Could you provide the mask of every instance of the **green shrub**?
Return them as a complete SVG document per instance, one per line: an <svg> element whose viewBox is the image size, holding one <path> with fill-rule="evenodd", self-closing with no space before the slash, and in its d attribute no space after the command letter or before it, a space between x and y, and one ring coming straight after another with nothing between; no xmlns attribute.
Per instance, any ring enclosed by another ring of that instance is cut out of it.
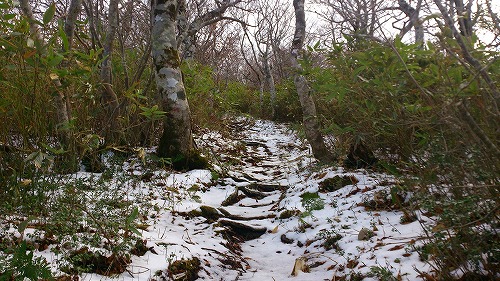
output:
<svg viewBox="0 0 500 281"><path fill-rule="evenodd" d="M44 258L40 257L34 257L33 251L28 249L27 243L24 240L18 247L14 249L13 254L6 258L0 256L0 281L11 281L9 280L21 281L27 279L32 281L45 280L54 280L48 264Z"/></svg>
<svg viewBox="0 0 500 281"><path fill-rule="evenodd" d="M453 270L457 270L464 274L482 274L494 277L498 272L498 230L499 178L500 161L490 149L472 133L470 125L462 118L463 112L456 104L464 103L481 130L495 145L499 146L497 118L480 79L454 57L440 50L440 44L428 43L425 49L403 43L396 38L393 46L382 45L373 41L354 47L348 43L339 43L326 52L321 53L325 59L321 65L306 65L306 75L316 93L318 109L327 132L332 134L341 142L349 142L361 136L373 149L381 161L380 167L399 177L410 192L416 191L410 211L424 206L429 213L438 217L438 222L428 227L429 239L423 249L432 257L429 261L444 280L452 277ZM487 65L493 80L500 80L500 63L491 52L485 52L480 45L473 53L483 65ZM348 145L340 143L335 147L346 149Z"/></svg>

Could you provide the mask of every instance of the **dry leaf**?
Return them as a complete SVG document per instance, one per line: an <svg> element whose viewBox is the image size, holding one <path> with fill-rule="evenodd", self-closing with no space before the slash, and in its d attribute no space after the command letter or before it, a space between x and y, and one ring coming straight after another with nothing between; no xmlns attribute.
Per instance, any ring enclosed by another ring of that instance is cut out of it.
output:
<svg viewBox="0 0 500 281"><path fill-rule="evenodd" d="M300 257L296 259L295 262L291 275L294 276L298 276L299 272L300 271L305 272L307 271L306 262L306 258L302 257Z"/></svg>
<svg viewBox="0 0 500 281"><path fill-rule="evenodd" d="M22 181L21 179L21 184L25 186L26 186L32 183L32 180L28 179L23 179Z"/></svg>
<svg viewBox="0 0 500 281"><path fill-rule="evenodd" d="M399 245L395 246L389 249L388 251L393 251L398 250L404 248L404 245Z"/></svg>
<svg viewBox="0 0 500 281"><path fill-rule="evenodd" d="M279 226L274 227L276 228L272 228L274 229L270 232L272 233L273 233L273 234L278 232L278 230Z"/></svg>

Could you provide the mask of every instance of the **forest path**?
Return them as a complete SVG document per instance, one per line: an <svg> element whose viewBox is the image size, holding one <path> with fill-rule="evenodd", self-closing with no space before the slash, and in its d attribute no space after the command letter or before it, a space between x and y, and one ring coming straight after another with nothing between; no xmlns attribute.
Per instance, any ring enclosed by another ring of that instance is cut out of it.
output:
<svg viewBox="0 0 500 281"><path fill-rule="evenodd" d="M416 242L421 236L421 223L426 219L406 221L406 213L401 211L391 196L395 194L403 201L407 194L396 189L397 182L393 177L364 170L348 171L341 168L329 166L318 166L310 153L310 147L300 139L295 132L285 125L267 121L242 118L232 122L229 138L224 138L216 134L200 136L199 141L209 147L223 166L226 175L200 194L200 203L194 206L203 221L195 225L203 229L201 243L211 242L211 247L203 246L198 255L204 265L199 275L199 280L332 280L351 279L357 276L378 276L371 273L372 267L391 275L398 280L416 280L415 268L427 270L428 266L419 260L418 254L414 251Z"/></svg>
<svg viewBox="0 0 500 281"><path fill-rule="evenodd" d="M213 202L209 207L218 210L222 216L214 225L226 228L222 232L228 241L227 248L231 254L232 260L225 259L221 267L226 269L238 271L236 278L240 280L253 280L256 272L263 270L272 275L275 270L279 268L280 273L276 276L290 275L296 256L289 254L286 258L291 267L287 268L280 267L274 268L277 259L283 260L284 253L291 253L291 248L297 248L288 241L281 242L280 236L276 236L279 226L280 212L286 209L280 204L286 198L286 192L289 187L302 181L306 178L305 167L310 165L314 160L310 158L309 149L287 126L267 121L257 120L241 119L230 124L230 138L234 141L230 147L222 145L217 147L222 148L218 155L224 162L233 164L225 168L227 177L220 179L216 188L222 188L228 192L224 198L210 195L210 189L204 197L224 199ZM262 238L267 236L272 237L274 246ZM293 215L299 212L294 208ZM207 219L211 219L208 214Z"/></svg>
<svg viewBox="0 0 500 281"><path fill-rule="evenodd" d="M398 192L396 179L387 175L364 170L348 171L338 167L319 166L310 154L309 147L288 126L268 121L239 118L229 124L229 132L225 134L207 131L197 137L196 142L202 151L211 157L215 171L197 170L181 173L168 170L155 170L147 173L136 164L131 169L140 181L121 186L129 197L147 202L150 207L141 209L143 223L148 227L140 232L148 250L143 256L133 256L127 272L121 274L118 278L125 281L180 280L350 280L363 276L367 281L374 268L399 280L418 280L414 267L425 272L430 268L421 261L415 249L422 234L421 224L426 218L402 223L405 214L390 197ZM107 278L96 274L82 275L82 280L102 280ZM172 271L172 265L177 265L177 269ZM402 193L401 202L406 200Z"/></svg>

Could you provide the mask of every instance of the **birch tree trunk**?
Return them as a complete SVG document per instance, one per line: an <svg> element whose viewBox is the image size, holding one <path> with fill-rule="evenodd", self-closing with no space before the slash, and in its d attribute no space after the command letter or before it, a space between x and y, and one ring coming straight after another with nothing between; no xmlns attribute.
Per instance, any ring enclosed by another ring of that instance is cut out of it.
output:
<svg viewBox="0 0 500 281"><path fill-rule="evenodd" d="M155 77L157 89L156 98L161 106L162 110L166 112L166 116L163 121L163 131L157 151L158 156L163 157L168 157L174 159L189 159L192 155L194 151L194 147L192 137L190 112L182 77L180 66L181 62L177 45L176 33L178 10L180 3L176 0L158 0L154 9L154 18L152 30L152 50L153 62L156 70Z"/></svg>
<svg viewBox="0 0 500 281"><path fill-rule="evenodd" d="M405 0L398 0L399 7L402 12L409 18L409 22L403 29L400 34L401 37L413 27L415 34L415 43L416 43L423 48L424 42L424 29L421 21L419 17L420 7L421 9L422 0L418 0L415 8L411 7Z"/></svg>
<svg viewBox="0 0 500 281"><path fill-rule="evenodd" d="M292 58L292 65L295 69L294 81L302 108L303 114L303 124L307 140L308 140L311 146L313 155L315 158L321 161L326 162L334 161L336 159L327 148L324 142L323 137L319 129L319 125L317 115L315 103L312 96L312 91L305 77L301 74L302 68L298 61L304 44L306 21L305 23L304 0L294 0L293 2L296 20L295 30L295 34L293 39L291 52Z"/></svg>
<svg viewBox="0 0 500 281"><path fill-rule="evenodd" d="M118 120L119 114L119 105L117 96L112 87L112 69L111 60L113 48L113 43L118 25L118 4L119 0L110 0L108 12L108 24L103 49L103 60L102 60L100 76L102 85L102 90L101 95L106 114L107 121L104 130L104 136L107 141L113 140L114 142L119 132Z"/></svg>
<svg viewBox="0 0 500 281"><path fill-rule="evenodd" d="M269 64L270 56L270 51L269 49L270 47L268 43L262 59L263 63L263 70L266 84L267 84L269 90L270 96L271 115L271 119L274 120L275 119L276 111L276 90L274 78L272 74L271 67L270 62Z"/></svg>

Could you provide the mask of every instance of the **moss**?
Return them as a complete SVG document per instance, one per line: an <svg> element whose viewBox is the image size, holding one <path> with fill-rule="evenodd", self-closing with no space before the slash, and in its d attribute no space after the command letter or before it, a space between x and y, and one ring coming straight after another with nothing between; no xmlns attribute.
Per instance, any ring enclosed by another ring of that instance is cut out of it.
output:
<svg viewBox="0 0 500 281"><path fill-rule="evenodd" d="M299 215L300 213L300 211L298 210L284 210L284 211L280 213L279 218L280 219L287 219L293 216Z"/></svg>
<svg viewBox="0 0 500 281"><path fill-rule="evenodd" d="M179 68L181 64L179 53L177 49L173 47L169 47L164 50L165 55L166 63L170 65L173 68Z"/></svg>
<svg viewBox="0 0 500 281"><path fill-rule="evenodd" d="M111 256L107 257L97 252L93 252L88 249L88 247L85 247L73 252L69 256L69 263L71 264L60 269L62 271L69 274L76 274L84 272L91 273L95 273L107 276L123 273L131 261L129 257L125 255L118 255L112 254Z"/></svg>
<svg viewBox="0 0 500 281"><path fill-rule="evenodd" d="M319 183L319 191L322 192L332 192L344 187L344 186L356 184L358 181L356 177L352 176L337 176L339 175L335 176L336 177L326 179Z"/></svg>
<svg viewBox="0 0 500 281"><path fill-rule="evenodd" d="M176 157L172 159L172 165L175 170L180 170L178 171L186 170L201 169L205 169L210 168L210 165L207 159L200 154L199 152L195 151L194 151L187 157L183 155L179 155Z"/></svg>
<svg viewBox="0 0 500 281"><path fill-rule="evenodd" d="M223 216L214 208L209 206L203 205L204 206L200 206L201 212L201 216L205 218L209 221L215 221Z"/></svg>
<svg viewBox="0 0 500 281"><path fill-rule="evenodd" d="M201 264L199 259L195 257L191 259L187 260L184 259L178 260L169 265L168 269L168 273L169 277L173 280L194 281L198 278L198 273L201 268ZM178 279L174 279L174 276L180 276L181 273L183 275Z"/></svg>

